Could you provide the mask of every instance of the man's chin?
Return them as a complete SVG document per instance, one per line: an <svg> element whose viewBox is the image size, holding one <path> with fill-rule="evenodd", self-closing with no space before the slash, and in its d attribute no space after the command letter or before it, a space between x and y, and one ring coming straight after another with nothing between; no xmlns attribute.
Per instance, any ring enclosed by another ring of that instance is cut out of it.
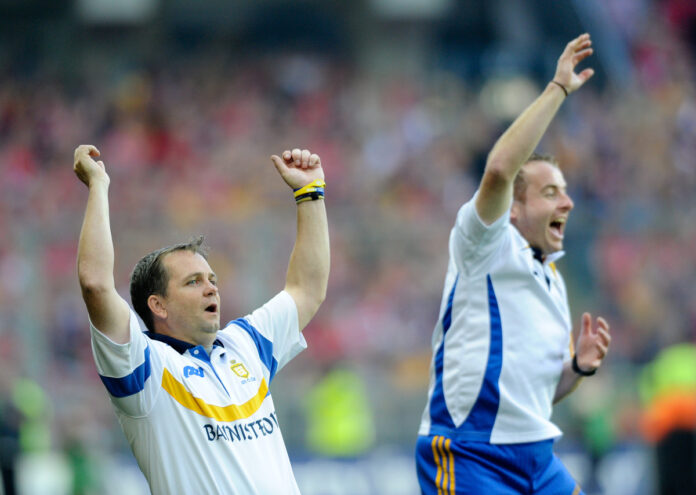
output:
<svg viewBox="0 0 696 495"><path fill-rule="evenodd" d="M215 334L216 333L220 330L220 325L218 321L217 323L213 324L204 325L202 329L205 333Z"/></svg>
<svg viewBox="0 0 696 495"><path fill-rule="evenodd" d="M545 254L551 254L555 252L563 250L563 241L558 239L551 239L547 238L545 248Z"/></svg>
<svg viewBox="0 0 696 495"><path fill-rule="evenodd" d="M563 244L561 243L557 244L554 244L550 246L550 249L548 254L552 254L559 251L563 250Z"/></svg>

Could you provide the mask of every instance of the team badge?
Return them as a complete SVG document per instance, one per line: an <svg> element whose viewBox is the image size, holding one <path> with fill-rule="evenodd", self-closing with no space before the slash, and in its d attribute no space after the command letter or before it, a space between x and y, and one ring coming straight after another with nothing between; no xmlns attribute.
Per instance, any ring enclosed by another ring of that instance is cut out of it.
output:
<svg viewBox="0 0 696 495"><path fill-rule="evenodd" d="M231 366L230 367L233 372L238 376L245 379L249 377L249 373L244 364L240 362L238 364L235 359L230 362Z"/></svg>

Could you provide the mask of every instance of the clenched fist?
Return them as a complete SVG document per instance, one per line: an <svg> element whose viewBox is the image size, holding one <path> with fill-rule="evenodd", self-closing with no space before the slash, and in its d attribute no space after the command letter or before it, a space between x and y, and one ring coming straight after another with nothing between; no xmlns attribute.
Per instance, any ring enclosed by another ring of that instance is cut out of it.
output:
<svg viewBox="0 0 696 495"><path fill-rule="evenodd" d="M107 186L110 180L105 170L105 164L101 161L95 161L94 158L99 157L101 152L93 145L80 145L75 149L74 156L74 164L73 169L78 178L89 187L99 181L104 182Z"/></svg>
<svg viewBox="0 0 696 495"><path fill-rule="evenodd" d="M287 150L282 153L282 158L276 155L272 155L271 159L277 170L288 185L294 189L297 189L318 179L324 179L324 173L321 164L321 160L319 156L306 149L302 150L296 148L291 151Z"/></svg>

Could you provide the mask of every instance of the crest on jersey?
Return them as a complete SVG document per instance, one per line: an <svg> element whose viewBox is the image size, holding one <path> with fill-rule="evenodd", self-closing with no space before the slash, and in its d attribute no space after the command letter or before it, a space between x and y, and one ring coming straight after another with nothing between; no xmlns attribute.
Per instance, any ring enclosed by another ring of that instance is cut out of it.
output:
<svg viewBox="0 0 696 495"><path fill-rule="evenodd" d="M230 367L233 372L238 376L245 379L249 377L249 373L247 369L244 364L240 362L236 362L236 360L232 360L230 363Z"/></svg>

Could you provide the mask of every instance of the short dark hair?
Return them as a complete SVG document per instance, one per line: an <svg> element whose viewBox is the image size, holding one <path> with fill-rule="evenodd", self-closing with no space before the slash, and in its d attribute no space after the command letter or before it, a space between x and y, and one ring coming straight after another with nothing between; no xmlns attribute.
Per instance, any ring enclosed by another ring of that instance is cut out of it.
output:
<svg viewBox="0 0 696 495"><path fill-rule="evenodd" d="M549 163L558 168L560 167L559 163L555 156L549 154L533 153L525 162L518 172L514 180L513 199L519 201L524 202L526 198L527 183L524 174L524 165L531 162L540 161Z"/></svg>
<svg viewBox="0 0 696 495"><path fill-rule="evenodd" d="M167 287L169 280L169 275L163 264L164 257L172 252L184 250L199 254L207 260L207 248L204 244L204 236L200 235L186 242L162 248L152 252L146 255L138 261L133 270L130 281L130 291L133 308L143 321L148 329L154 332L154 319L147 302L149 296L154 294L163 296L167 296Z"/></svg>

